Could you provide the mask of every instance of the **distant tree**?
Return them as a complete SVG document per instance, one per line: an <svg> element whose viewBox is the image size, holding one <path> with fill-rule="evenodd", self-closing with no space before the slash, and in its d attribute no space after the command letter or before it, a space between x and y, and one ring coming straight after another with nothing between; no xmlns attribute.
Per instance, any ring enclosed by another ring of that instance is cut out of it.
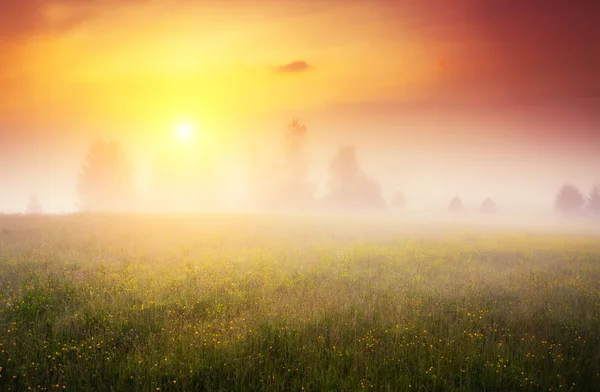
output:
<svg viewBox="0 0 600 392"><path fill-rule="evenodd" d="M288 169L285 194L286 198L292 205L305 206L311 203L314 199L314 194L315 186L308 180L308 167L305 155L307 128L305 124L294 118L288 125L286 134L287 160Z"/></svg>
<svg viewBox="0 0 600 392"><path fill-rule="evenodd" d="M464 211L464 207L462 202L461 199L457 196L455 196L451 201L449 205L449 211L454 212L460 212Z"/></svg>
<svg viewBox="0 0 600 392"><path fill-rule="evenodd" d="M562 213L571 214L578 213L585 204L585 199L583 195L578 188L570 184L566 184L561 187L556 196L554 204L556 209Z"/></svg>
<svg viewBox="0 0 600 392"><path fill-rule="evenodd" d="M133 198L133 186L132 167L120 144L116 142L106 142L100 139L91 145L83 163L79 178L78 187L79 204L81 209L88 211L115 211L126 210L132 206Z"/></svg>
<svg viewBox="0 0 600 392"><path fill-rule="evenodd" d="M335 207L346 208L385 208L387 205L381 194L381 188L379 183L374 179L367 177L364 173L358 161L354 146L343 146L337 152L330 164L330 170L332 174L332 179L330 183L330 190L324 201Z"/></svg>
<svg viewBox="0 0 600 392"><path fill-rule="evenodd" d="M303 160L302 154L306 144L306 140L307 128L305 124L301 122L297 119L294 119L288 124L285 136L286 136L286 147L288 159L291 161L298 163Z"/></svg>
<svg viewBox="0 0 600 392"><path fill-rule="evenodd" d="M33 194L30 198L27 207L27 214L38 215L38 214L42 214L42 209L41 205L38 200L37 195Z"/></svg>
<svg viewBox="0 0 600 392"><path fill-rule="evenodd" d="M254 175L254 182L253 187L256 193L260 194L261 202L270 207L289 208L301 208L309 206L314 200L315 185L308 180L308 167L305 155L307 129L306 125L294 118L288 125L284 134L283 150L284 154L282 164L270 166L268 176Z"/></svg>
<svg viewBox="0 0 600 392"><path fill-rule="evenodd" d="M390 201L390 205L392 208L399 209L404 209L406 206L406 200L403 194L404 193L397 191L392 197Z"/></svg>
<svg viewBox="0 0 600 392"><path fill-rule="evenodd" d="M592 189L588 198L588 206L590 211L595 214L600 214L600 185L595 185Z"/></svg>
<svg viewBox="0 0 600 392"><path fill-rule="evenodd" d="M479 210L483 213L496 213L497 211L497 206L496 204L491 198L487 197L483 202Z"/></svg>

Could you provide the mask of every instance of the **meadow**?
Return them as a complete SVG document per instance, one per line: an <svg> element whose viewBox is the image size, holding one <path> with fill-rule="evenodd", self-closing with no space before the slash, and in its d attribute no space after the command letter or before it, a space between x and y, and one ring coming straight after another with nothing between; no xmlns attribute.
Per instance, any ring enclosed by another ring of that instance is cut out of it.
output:
<svg viewBox="0 0 600 392"><path fill-rule="evenodd" d="M236 215L159 216L77 215L69 216L0 216L0 391L53 390L92 391L412 391L584 391L600 389L600 236L591 232L576 233L453 225L404 224L401 219L319 218Z"/></svg>

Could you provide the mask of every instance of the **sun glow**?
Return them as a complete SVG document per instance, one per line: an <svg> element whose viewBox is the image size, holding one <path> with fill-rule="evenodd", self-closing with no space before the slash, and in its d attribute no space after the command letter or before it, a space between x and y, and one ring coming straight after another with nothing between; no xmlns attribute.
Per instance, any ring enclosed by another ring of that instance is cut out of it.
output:
<svg viewBox="0 0 600 392"><path fill-rule="evenodd" d="M177 128L177 136L180 141L188 142L194 135L194 130L192 126L190 124L186 123L181 123Z"/></svg>

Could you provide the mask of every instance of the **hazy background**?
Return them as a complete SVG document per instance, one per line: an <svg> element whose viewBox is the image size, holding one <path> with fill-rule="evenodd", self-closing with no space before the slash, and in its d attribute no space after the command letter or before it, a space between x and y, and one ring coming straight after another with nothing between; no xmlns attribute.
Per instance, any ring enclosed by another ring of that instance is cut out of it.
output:
<svg viewBox="0 0 600 392"><path fill-rule="evenodd" d="M586 193L600 178L600 55L597 49L599 3L588 1L529 0L373 1L249 1L211 2L140 0L124 3L113 0L4 0L0 5L0 212L23 212L32 193L36 193L46 212L75 211L77 179L87 147L100 136L119 141L133 162L141 204L147 199L152 168L161 154L177 157L184 168L188 158L212 163L214 182L227 191L219 199L219 209L244 208L244 173L250 148L260 160L275 165L287 122L298 116L308 127L306 152L310 177L317 186L317 196L325 194L329 162L341 144L354 144L364 171L380 181L385 198L402 189L411 209L446 207L451 197L459 194L467 207L477 206L489 195L502 207L550 207L558 187L568 181ZM194 143L177 139L176 129L183 121L195 129Z"/></svg>

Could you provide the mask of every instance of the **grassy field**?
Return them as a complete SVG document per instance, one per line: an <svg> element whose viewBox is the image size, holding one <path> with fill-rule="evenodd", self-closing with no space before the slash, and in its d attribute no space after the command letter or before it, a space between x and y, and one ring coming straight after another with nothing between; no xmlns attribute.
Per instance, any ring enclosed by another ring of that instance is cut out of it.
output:
<svg viewBox="0 0 600 392"><path fill-rule="evenodd" d="M301 391L412 390L429 391L598 390L600 383L600 237L591 233L574 235L468 227L429 227L386 221L207 215L191 217L120 216L0 217L0 390L199 391Z"/></svg>

